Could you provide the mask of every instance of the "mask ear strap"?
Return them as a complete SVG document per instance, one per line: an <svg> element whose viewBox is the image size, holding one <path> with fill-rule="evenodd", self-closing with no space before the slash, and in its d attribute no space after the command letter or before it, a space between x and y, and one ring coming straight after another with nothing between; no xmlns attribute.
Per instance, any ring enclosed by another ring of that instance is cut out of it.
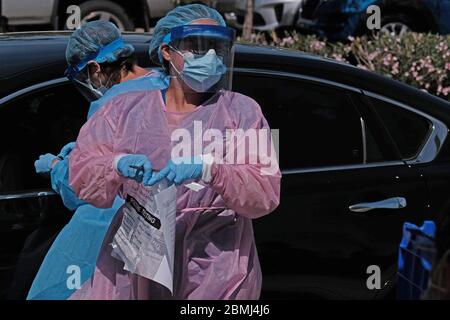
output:
<svg viewBox="0 0 450 320"><path fill-rule="evenodd" d="M181 72L177 69L179 68L176 68L172 61L169 61L170 66L171 65L178 75L178 77L181 77Z"/></svg>
<svg viewBox="0 0 450 320"><path fill-rule="evenodd" d="M173 51L177 53L184 59L184 55L181 52L170 45L167 46ZM169 63L174 69L178 75L180 78L181 76L181 72L177 69L179 68L176 68L171 59L169 62Z"/></svg>
<svg viewBox="0 0 450 320"><path fill-rule="evenodd" d="M99 75L98 80L100 83L100 84L99 88L103 87L107 87L104 85L103 86L103 82L101 77ZM106 82L109 82L109 78L108 81ZM98 89L97 87L96 89Z"/></svg>
<svg viewBox="0 0 450 320"><path fill-rule="evenodd" d="M98 79L100 83L100 87L106 87L108 84L112 76L113 75L110 75L107 81L106 85L103 85L103 82L101 78L102 77L98 77ZM89 65L87 67L88 80L91 86L96 90L98 90L98 88L95 88L90 78Z"/></svg>
<svg viewBox="0 0 450 320"><path fill-rule="evenodd" d="M103 96L103 93L101 92L96 88L93 85L90 78L90 74L89 65L86 67L88 68L87 70L88 84L83 84L89 89L100 97ZM102 82L101 79L100 82Z"/></svg>
<svg viewBox="0 0 450 320"><path fill-rule="evenodd" d="M104 86L104 87L108 88L108 86L110 83L111 79L113 75L112 73L108 78L105 85ZM102 85L103 86L103 84L101 81Z"/></svg>

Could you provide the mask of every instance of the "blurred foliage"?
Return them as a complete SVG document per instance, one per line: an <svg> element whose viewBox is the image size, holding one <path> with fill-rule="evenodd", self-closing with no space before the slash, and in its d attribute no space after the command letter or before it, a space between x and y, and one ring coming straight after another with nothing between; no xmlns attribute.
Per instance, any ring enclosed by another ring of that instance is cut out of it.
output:
<svg viewBox="0 0 450 320"><path fill-rule="evenodd" d="M386 34L381 34L356 38L350 38L345 42L334 43L319 39L312 35L303 35L295 32L286 34L282 37L273 32L267 33L253 34L250 43L276 46L286 48L295 49L352 64L364 69L379 73L392 78L406 83L450 101L450 35L446 36L420 33L407 33L397 38Z"/></svg>

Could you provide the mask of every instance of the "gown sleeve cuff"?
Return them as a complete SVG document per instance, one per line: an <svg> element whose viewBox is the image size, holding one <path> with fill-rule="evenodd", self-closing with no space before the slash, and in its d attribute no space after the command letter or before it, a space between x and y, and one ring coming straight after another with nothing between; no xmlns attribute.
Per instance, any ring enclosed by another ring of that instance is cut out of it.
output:
<svg viewBox="0 0 450 320"><path fill-rule="evenodd" d="M201 179L206 183L209 183L212 179L212 168L214 161L214 157L211 155L213 154L206 154L201 156L202 160L202 175Z"/></svg>
<svg viewBox="0 0 450 320"><path fill-rule="evenodd" d="M116 172L120 174L120 172L118 170L118 163L122 157L123 158L125 156L129 155L127 154L118 154L118 155L114 157L113 164L113 168L114 168Z"/></svg>

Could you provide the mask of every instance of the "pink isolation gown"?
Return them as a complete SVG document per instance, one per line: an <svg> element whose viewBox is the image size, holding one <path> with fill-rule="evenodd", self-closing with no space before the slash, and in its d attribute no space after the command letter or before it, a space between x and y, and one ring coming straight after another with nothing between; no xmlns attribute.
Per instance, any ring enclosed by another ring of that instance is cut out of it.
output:
<svg viewBox="0 0 450 320"><path fill-rule="evenodd" d="M276 171L271 174L261 174L262 164L213 164L211 182L197 181L207 187L197 192L180 185L177 189L177 209L174 278L174 291L173 295L164 287L150 280L123 270L124 263L111 256L111 243L124 215L120 209L113 220L104 240L93 277L72 295L72 299L258 299L261 291L262 275L253 233L252 220L271 213L279 204L281 174L276 163ZM146 91L125 93L114 98L93 116L81 129L76 145L70 156L70 185L80 198L98 207L110 208L116 195L126 196L127 189L136 182L124 178L112 167L115 157L122 154L144 154L148 156L155 171L161 170L170 159L172 148L176 142L171 142L171 133L178 128L184 128L194 137L194 122L201 123L202 129L217 129L225 136L226 129L270 129L257 102L246 96L228 91L221 91L191 112L183 113L166 112L161 91ZM277 157L272 153L269 157L275 162ZM212 142L203 142L203 148Z"/></svg>

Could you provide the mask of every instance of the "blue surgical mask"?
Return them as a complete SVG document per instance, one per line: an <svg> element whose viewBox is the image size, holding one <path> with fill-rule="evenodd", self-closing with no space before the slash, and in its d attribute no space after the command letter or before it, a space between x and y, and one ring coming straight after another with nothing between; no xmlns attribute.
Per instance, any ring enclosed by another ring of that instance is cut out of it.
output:
<svg viewBox="0 0 450 320"><path fill-rule="evenodd" d="M187 86L197 92L205 92L219 82L222 77L226 72L227 69L223 62L223 58L219 57L216 53L214 49L210 49L205 55L199 56L190 52L182 53L177 50L172 48L176 52L182 56L184 61L184 66L181 72L170 62L177 73Z"/></svg>

